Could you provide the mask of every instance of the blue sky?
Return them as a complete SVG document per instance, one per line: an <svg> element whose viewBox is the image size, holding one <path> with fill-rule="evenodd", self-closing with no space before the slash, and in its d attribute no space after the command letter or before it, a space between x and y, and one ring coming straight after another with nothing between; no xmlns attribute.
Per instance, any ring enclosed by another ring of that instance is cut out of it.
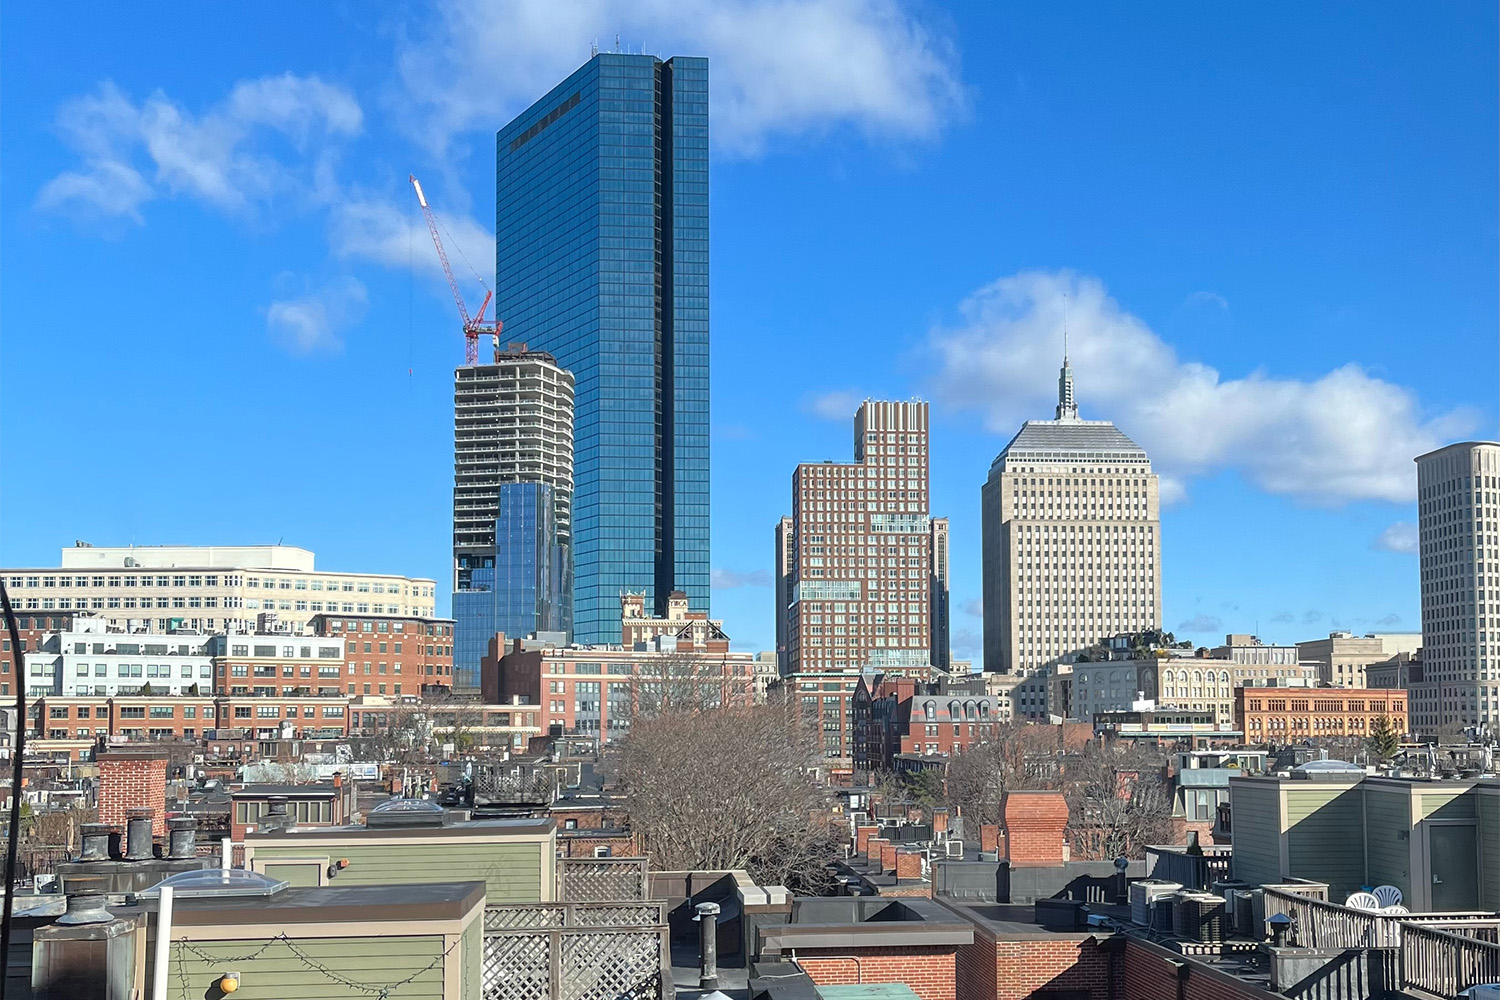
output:
<svg viewBox="0 0 1500 1000"><path fill-rule="evenodd" d="M165 13L112 5L10 5L0 34L3 392L0 396L0 564L51 565L63 544L276 542L307 546L326 567L450 578L451 368L463 358L454 313L405 179L416 172L458 246L481 274L492 256L493 131L601 46L710 57L713 94L712 260L715 611L743 649L772 647L771 538L797 461L848 458L857 399L923 397L934 403L933 508L953 520L955 650L978 653L979 489L991 460L1025 418L1051 415L1065 295L1082 415L1113 420L1149 449L1173 502L1164 511L1164 625L1206 642L1231 629L1291 642L1332 629L1419 629L1411 457L1448 441L1496 435L1497 24L1493 5L908 4L891 0L598 0L569 4L510 4L310 5L182 6Z"/></svg>

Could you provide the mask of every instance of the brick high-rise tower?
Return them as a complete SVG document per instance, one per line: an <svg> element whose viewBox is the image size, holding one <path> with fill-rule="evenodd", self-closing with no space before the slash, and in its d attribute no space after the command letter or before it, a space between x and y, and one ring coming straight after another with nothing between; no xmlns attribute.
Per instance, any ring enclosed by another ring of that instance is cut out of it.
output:
<svg viewBox="0 0 1500 1000"><path fill-rule="evenodd" d="M886 402L865 400L854 417L854 462L799 464L792 478L793 514L777 526L778 644L785 643L785 674L806 709L820 718L829 756L849 757L851 730L847 717L848 695L863 670L926 676L940 659L946 661L947 521L929 517L929 410L926 402Z"/></svg>

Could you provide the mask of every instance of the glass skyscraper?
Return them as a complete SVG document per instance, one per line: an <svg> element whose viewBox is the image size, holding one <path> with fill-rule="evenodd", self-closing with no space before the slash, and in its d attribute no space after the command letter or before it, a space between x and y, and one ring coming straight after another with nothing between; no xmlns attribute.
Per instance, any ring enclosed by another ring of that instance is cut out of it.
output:
<svg viewBox="0 0 1500 1000"><path fill-rule="evenodd" d="M706 59L600 53L497 133L497 300L507 336L549 352L576 377L572 517L574 642L619 642L621 592L645 590L659 614L672 590L684 590L694 610L709 610L708 72Z"/></svg>

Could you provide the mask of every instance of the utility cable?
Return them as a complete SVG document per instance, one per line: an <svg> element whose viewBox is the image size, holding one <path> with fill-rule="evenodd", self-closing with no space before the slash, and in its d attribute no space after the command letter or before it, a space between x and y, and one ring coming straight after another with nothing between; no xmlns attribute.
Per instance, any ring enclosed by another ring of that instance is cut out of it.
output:
<svg viewBox="0 0 1500 1000"><path fill-rule="evenodd" d="M3 909L0 913L0 1000L4 1000L8 984L14 896L23 776L23 756L26 720L25 713L25 677L24 660L16 620L4 580L0 578L0 599L12 649L13 678L16 686L16 711L10 810L8 828Z"/></svg>

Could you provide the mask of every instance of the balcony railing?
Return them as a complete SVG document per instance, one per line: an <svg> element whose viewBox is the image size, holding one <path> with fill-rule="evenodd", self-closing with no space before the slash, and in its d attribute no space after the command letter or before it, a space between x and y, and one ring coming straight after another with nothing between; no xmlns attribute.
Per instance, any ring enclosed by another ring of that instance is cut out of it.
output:
<svg viewBox="0 0 1500 1000"><path fill-rule="evenodd" d="M1398 951L1402 986L1421 989L1440 996L1454 996L1471 986L1500 981L1500 918L1489 912L1451 912L1420 914L1390 914L1358 910L1271 887L1264 888L1265 915L1285 914L1292 919L1292 941L1300 947L1346 949L1384 948Z"/></svg>
<svg viewBox="0 0 1500 1000"><path fill-rule="evenodd" d="M485 907L481 994L485 1000L661 1000L670 991L670 935L664 901L618 900L614 901L498 905Z"/></svg>
<svg viewBox="0 0 1500 1000"><path fill-rule="evenodd" d="M1230 879L1231 848L1219 846L1204 846L1201 854L1189 854L1186 847L1168 846L1148 846L1145 851L1148 870L1152 878L1173 882L1194 890L1208 890L1215 881L1225 881Z"/></svg>
<svg viewBox="0 0 1500 1000"><path fill-rule="evenodd" d="M1403 924L1401 943L1402 988L1414 987L1439 996L1456 996L1462 991L1476 985L1500 982L1500 944L1497 927L1462 921L1451 924Z"/></svg>
<svg viewBox="0 0 1500 1000"><path fill-rule="evenodd" d="M645 900L648 895L648 866L645 858L570 858L557 861L557 898L566 902L611 902Z"/></svg>

